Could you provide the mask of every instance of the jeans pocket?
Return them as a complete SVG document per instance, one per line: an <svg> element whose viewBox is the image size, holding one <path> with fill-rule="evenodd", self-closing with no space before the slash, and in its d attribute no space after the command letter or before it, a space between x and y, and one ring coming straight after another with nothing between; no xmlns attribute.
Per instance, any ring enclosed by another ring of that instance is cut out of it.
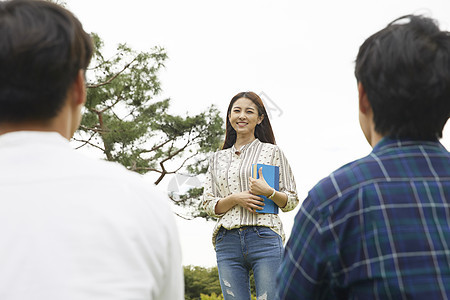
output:
<svg viewBox="0 0 450 300"><path fill-rule="evenodd" d="M226 230L222 227L221 227L218 232L215 238L215 243L216 245L222 241L225 235L227 230Z"/></svg>
<svg viewBox="0 0 450 300"><path fill-rule="evenodd" d="M278 234L271 229L267 227L259 226L254 228L257 234L260 238L266 238L264 239L273 238L278 238L279 236Z"/></svg>

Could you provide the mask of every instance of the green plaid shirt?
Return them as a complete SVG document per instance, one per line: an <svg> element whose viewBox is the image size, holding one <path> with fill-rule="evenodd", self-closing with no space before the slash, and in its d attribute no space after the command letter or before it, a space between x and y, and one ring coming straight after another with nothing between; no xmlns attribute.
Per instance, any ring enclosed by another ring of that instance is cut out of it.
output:
<svg viewBox="0 0 450 300"><path fill-rule="evenodd" d="M427 299L450 299L450 153L438 142L395 140L385 138L374 147L370 155L342 167L317 184L309 193L296 217L291 236L286 247L283 262L277 277L279 299Z"/></svg>

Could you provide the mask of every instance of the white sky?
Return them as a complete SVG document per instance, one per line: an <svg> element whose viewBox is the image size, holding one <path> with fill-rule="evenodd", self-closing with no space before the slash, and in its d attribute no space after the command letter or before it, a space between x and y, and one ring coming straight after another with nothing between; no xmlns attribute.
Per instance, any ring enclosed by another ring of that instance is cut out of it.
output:
<svg viewBox="0 0 450 300"><path fill-rule="evenodd" d="M171 97L173 111L180 114L201 112L213 103L224 113L230 100L236 93L249 90L267 95L279 109L273 111L271 121L277 141L289 160L295 175L300 200L304 199L309 189L319 180L343 164L369 154L371 149L359 128L357 104L356 82L353 73L354 62L359 46L367 37L386 26L393 19L406 14L419 13L438 19L442 27L450 31L450 0L380 0L376 1L358 0L339 1L331 0L304 1L272 0L236 0L226 1L204 0L179 1L129 0L125 1L105 0L66 0L68 8L76 14L88 32L97 32L111 50L120 42L139 50L147 50L157 45L165 47L170 57L160 75L163 90L162 97ZM215 254L210 241L214 223L201 220L185 221L177 218L181 237L184 265L215 266ZM288 237L298 208L291 212L281 215ZM450 150L450 125L446 125L442 144ZM159 187L164 189L167 180Z"/></svg>

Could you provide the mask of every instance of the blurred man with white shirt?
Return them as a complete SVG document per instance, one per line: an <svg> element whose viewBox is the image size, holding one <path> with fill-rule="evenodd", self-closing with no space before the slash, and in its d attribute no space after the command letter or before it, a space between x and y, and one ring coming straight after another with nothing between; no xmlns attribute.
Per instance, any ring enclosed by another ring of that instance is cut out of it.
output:
<svg viewBox="0 0 450 300"><path fill-rule="evenodd" d="M68 142L80 124L81 110L86 100L85 73L93 52L92 41L78 20L66 9L47 1L13 0L0 3L0 300L27 299L44 300L96 299L120 300L125 299L184 300L184 289L179 240L174 218L168 203L168 198L135 174L116 164L88 158L73 150Z"/></svg>

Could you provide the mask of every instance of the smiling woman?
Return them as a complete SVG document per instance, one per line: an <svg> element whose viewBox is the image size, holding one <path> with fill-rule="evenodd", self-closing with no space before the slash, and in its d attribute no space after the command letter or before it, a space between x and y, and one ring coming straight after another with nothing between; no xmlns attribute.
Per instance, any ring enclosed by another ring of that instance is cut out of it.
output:
<svg viewBox="0 0 450 300"><path fill-rule="evenodd" d="M227 110L226 131L225 141L222 149L226 149L233 146L241 148L241 147L256 138L265 143L276 144L271 124L267 113L261 98L256 94L252 92L241 92L234 96L231 100ZM241 128L248 122L252 120L252 117L257 118L256 123L246 127L252 129L246 133L242 134ZM239 140L237 140L237 134L239 130ZM238 125L238 121L242 123L240 127Z"/></svg>
<svg viewBox="0 0 450 300"><path fill-rule="evenodd" d="M250 100L246 98L242 97L237 100L233 105L228 117L230 123L232 127L240 136L240 142L243 142L243 145L242 145L234 144L238 150L242 146L248 143L247 141L254 139L254 131L256 126L260 125L263 119L264 119L264 115L258 113L258 109L254 103Z"/></svg>
<svg viewBox="0 0 450 300"><path fill-rule="evenodd" d="M276 145L271 125L263 103L259 96L252 92L243 92L234 96L230 102L227 113L225 142L223 148L211 156L205 182L203 208L212 216L218 218L213 235L213 243L215 247L220 281L224 299L250 299L249 273L253 270L255 281L257 297L264 296L268 299L274 299L275 285L274 276L280 264L283 247L284 233L279 215L259 212L265 204L259 195L267 196L285 212L294 209L298 203L295 181L288 162L280 148ZM279 192L268 185L261 173L259 179L250 178L252 164L274 165L279 169Z"/></svg>

